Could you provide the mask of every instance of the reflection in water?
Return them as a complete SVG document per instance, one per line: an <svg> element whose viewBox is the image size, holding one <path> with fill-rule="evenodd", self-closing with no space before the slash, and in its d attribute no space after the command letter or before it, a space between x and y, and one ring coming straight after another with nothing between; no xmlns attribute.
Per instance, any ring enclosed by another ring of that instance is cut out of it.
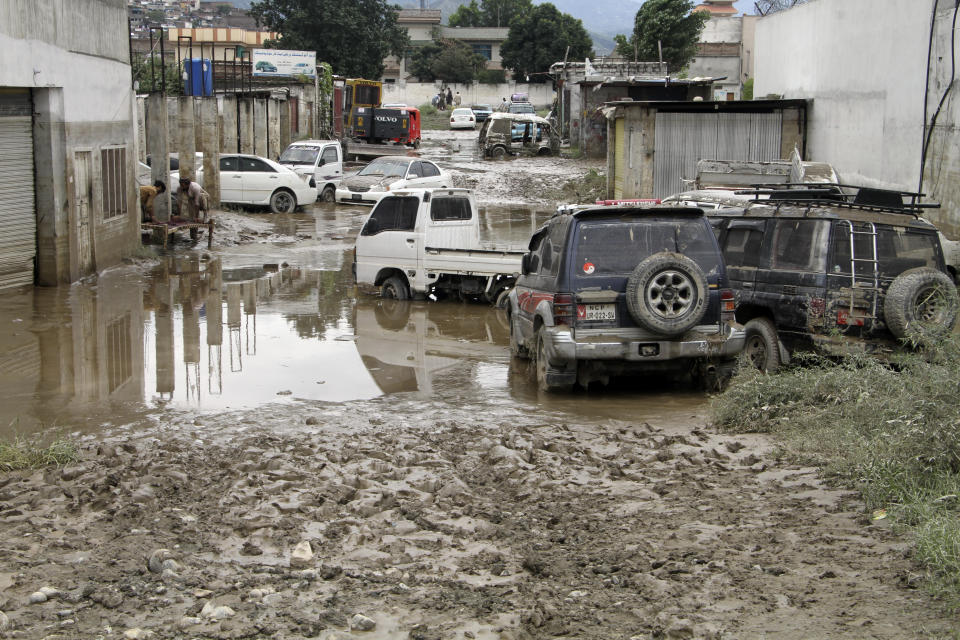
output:
<svg viewBox="0 0 960 640"><path fill-rule="evenodd" d="M172 257L145 275L133 269L108 270L91 283L5 295L0 311L0 438L59 425L75 430L95 430L103 423L134 422L152 408L167 407L197 411L249 408L300 399L328 402L367 400L390 394L405 394L409 399L476 407L479 414L496 420L498 407L538 411L548 419L572 413L588 416L645 419L686 415L703 405L704 396L675 388L650 390L648 381L628 382L613 390L551 397L538 392L525 362L510 362L505 313L479 304L386 301L365 295L357 299L351 271L352 252L340 246L324 255L325 269L281 267L276 264L228 269L218 259L204 260L194 255ZM484 241L522 244L550 213L527 208L487 207L480 232ZM324 225L357 231L359 215L324 209Z"/></svg>

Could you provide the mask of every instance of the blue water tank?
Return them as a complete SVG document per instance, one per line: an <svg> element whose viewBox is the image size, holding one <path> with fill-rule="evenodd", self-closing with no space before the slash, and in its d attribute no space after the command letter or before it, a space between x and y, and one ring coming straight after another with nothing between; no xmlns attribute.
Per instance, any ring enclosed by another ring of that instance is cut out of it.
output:
<svg viewBox="0 0 960 640"><path fill-rule="evenodd" d="M184 70L185 74L184 85L184 94L188 96L209 96L213 94L212 65L210 59L193 58L184 60Z"/></svg>

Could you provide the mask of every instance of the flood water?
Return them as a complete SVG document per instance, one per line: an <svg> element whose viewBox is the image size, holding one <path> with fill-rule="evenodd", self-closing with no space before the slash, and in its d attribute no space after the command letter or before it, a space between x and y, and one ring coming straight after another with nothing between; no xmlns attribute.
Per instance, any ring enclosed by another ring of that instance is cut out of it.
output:
<svg viewBox="0 0 960 640"><path fill-rule="evenodd" d="M487 305L453 302L394 302L357 292L351 273L353 240L368 209L322 205L288 216L259 215L273 223L278 236L296 236L297 242L248 244L212 253L184 245L169 251L158 264L149 268L126 266L106 271L95 280L57 289L40 288L6 296L0 315L0 438L54 429L92 433L107 426L134 424L171 411L198 413L261 408L272 403L349 403L394 397L469 406L473 402L500 403L514 410L642 420L685 418L703 407L705 396L682 386L651 389L641 382L566 396L540 394L527 366L509 357L506 314ZM550 212L528 208L490 207L484 211L484 239L521 245Z"/></svg>

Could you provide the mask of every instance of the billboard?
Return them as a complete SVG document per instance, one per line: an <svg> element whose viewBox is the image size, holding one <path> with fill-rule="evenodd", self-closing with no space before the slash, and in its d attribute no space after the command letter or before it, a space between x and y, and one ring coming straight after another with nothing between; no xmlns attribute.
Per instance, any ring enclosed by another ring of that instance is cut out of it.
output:
<svg viewBox="0 0 960 640"><path fill-rule="evenodd" d="M314 51L304 51L269 49L253 49L251 59L253 68L252 72L253 76L269 77L274 76L295 76L302 75L314 78L316 68L316 55Z"/></svg>

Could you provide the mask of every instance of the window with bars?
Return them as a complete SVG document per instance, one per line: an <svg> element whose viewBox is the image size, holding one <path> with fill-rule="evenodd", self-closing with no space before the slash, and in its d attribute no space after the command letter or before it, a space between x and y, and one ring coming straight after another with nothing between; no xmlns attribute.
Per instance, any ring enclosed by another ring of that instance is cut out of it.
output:
<svg viewBox="0 0 960 640"><path fill-rule="evenodd" d="M117 217L128 212L126 176L127 171L126 160L126 147L114 147L101 149L101 179L103 210L103 216L105 220Z"/></svg>

